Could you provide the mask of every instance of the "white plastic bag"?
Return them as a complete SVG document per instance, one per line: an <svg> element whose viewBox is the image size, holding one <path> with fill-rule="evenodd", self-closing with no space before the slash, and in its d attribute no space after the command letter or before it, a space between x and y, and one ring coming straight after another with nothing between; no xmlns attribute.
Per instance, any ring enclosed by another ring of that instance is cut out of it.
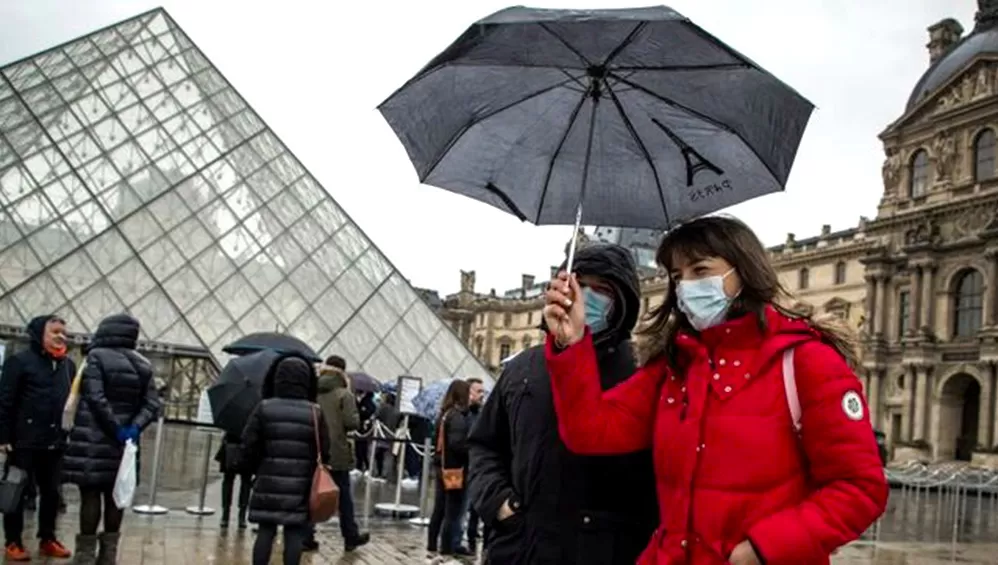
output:
<svg viewBox="0 0 998 565"><path fill-rule="evenodd" d="M113 489L113 497L117 508L122 509L129 507L132 503L137 485L137 456L138 448L132 440L128 440L125 445L123 454L116 477Z"/></svg>

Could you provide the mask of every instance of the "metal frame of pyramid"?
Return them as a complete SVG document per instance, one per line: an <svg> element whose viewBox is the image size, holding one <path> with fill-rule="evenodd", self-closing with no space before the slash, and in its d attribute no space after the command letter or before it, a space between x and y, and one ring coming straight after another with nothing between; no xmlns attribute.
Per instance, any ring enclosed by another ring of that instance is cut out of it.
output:
<svg viewBox="0 0 998 565"><path fill-rule="evenodd" d="M127 310L142 321L145 340L207 349L220 362L222 346L249 332L287 330L322 352L344 355L351 367L387 380L410 374L431 380L453 377L488 377L488 372L446 324L431 311L404 278L163 10L156 9L0 68L0 323L21 326L33 315L56 312L67 319L71 331L93 332L102 316Z"/></svg>

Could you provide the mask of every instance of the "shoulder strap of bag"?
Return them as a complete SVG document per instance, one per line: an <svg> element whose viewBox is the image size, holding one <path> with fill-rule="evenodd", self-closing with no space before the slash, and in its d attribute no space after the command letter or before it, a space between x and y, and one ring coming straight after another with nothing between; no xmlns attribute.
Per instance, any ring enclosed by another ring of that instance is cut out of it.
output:
<svg viewBox="0 0 998 565"><path fill-rule="evenodd" d="M446 442L446 435L445 431L446 427L446 419L449 411L442 415L438 431L438 438L437 443L441 453L441 468L446 468L445 464Z"/></svg>
<svg viewBox="0 0 998 565"><path fill-rule="evenodd" d="M319 430L318 406L313 403L311 407L312 411L312 417L313 427L316 449L317 464L321 465L322 461L321 444Z"/></svg>
<svg viewBox="0 0 998 565"><path fill-rule="evenodd" d="M795 375L794 352L794 348L788 348L783 354L782 368L785 391L787 401L792 419L794 430L800 434L801 429L801 417L802 411L797 388Z"/></svg>

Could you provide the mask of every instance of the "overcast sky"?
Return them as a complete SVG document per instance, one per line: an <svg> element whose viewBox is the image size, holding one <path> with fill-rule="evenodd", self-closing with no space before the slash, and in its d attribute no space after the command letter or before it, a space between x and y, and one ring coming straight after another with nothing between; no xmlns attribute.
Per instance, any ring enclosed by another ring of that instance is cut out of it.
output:
<svg viewBox="0 0 998 565"><path fill-rule="evenodd" d="M479 292L518 286L521 273L546 274L571 234L569 227L535 227L486 205L419 183L403 149L374 108L476 20L508 5L494 0L343 2L284 0L277 2L205 0L0 0L0 65L155 7L161 4L405 276L417 285L451 293L458 289L460 269L476 269ZM883 155L877 134L901 113L913 86L928 64L926 27L945 17L955 17L970 31L977 2L969 0L672 0L670 5L798 90L818 107L806 133L785 193L770 195L729 210L755 228L767 244L781 243L789 231L801 238L816 235L824 223L837 230L854 226L861 215L874 216L882 189L880 171ZM643 2L538 0L530 5L554 8L630 7Z"/></svg>

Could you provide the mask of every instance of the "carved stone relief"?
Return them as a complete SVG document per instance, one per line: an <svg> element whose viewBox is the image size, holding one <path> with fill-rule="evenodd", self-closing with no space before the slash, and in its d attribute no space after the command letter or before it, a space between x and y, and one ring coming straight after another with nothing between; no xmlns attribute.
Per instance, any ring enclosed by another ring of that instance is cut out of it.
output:
<svg viewBox="0 0 998 565"><path fill-rule="evenodd" d="M953 223L952 231L954 239L963 239L976 236L980 231L984 230L995 217L995 210L990 207L977 206L966 211L959 215Z"/></svg>
<svg viewBox="0 0 998 565"><path fill-rule="evenodd" d="M882 171L885 193L890 194L894 194L900 181L902 165L901 157L899 153L896 149L886 149L886 158L882 167Z"/></svg>
<svg viewBox="0 0 998 565"><path fill-rule="evenodd" d="M944 131L937 136L932 144L933 157L935 161L935 165L936 181L951 180L959 175L959 156L958 145L952 133Z"/></svg>
<svg viewBox="0 0 998 565"><path fill-rule="evenodd" d="M987 97L995 93L995 87L998 82L998 66L987 64L982 64L974 71L967 73L964 77L938 96L934 111L938 113Z"/></svg>
<svg viewBox="0 0 998 565"><path fill-rule="evenodd" d="M904 242L906 246L915 245L937 244L942 243L943 240L939 226L933 218L927 218L915 227L905 231Z"/></svg>

